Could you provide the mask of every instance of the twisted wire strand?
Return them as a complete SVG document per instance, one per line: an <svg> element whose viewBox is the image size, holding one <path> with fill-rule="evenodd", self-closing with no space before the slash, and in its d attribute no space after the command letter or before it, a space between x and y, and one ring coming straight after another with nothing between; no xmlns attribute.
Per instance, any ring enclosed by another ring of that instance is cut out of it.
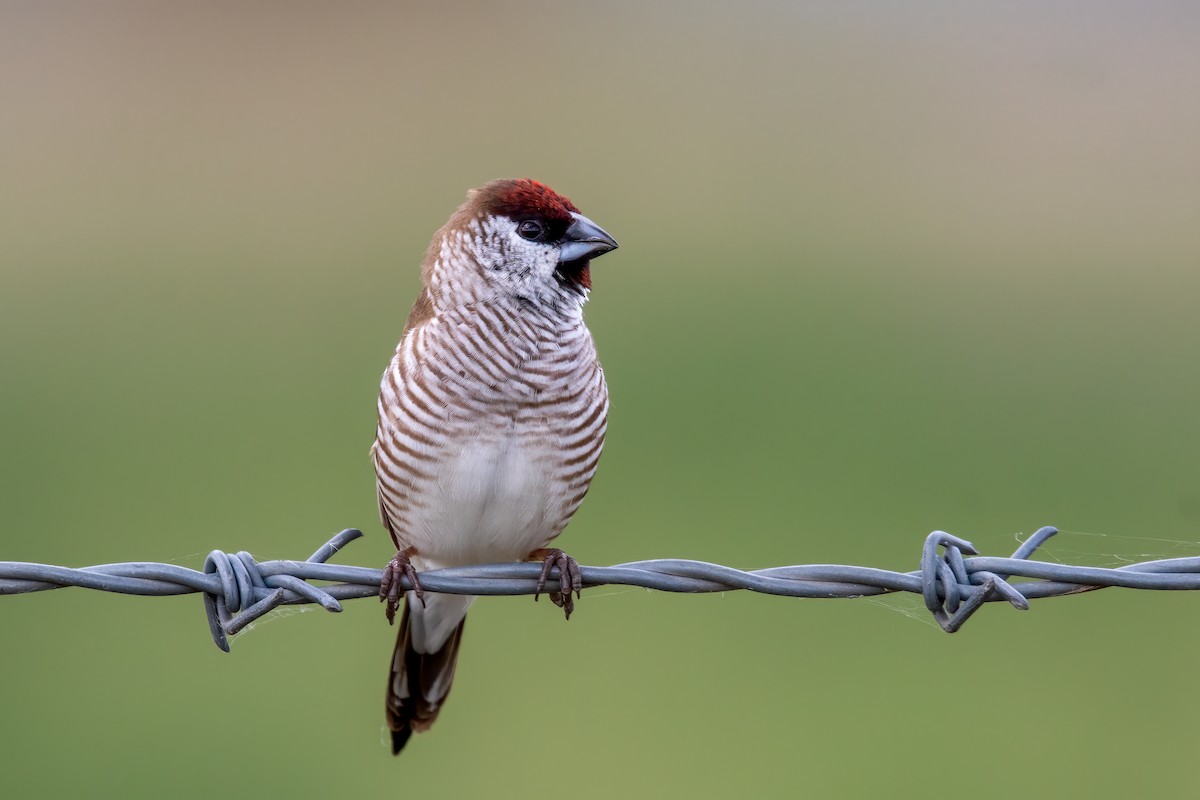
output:
<svg viewBox="0 0 1200 800"><path fill-rule="evenodd" d="M774 567L745 571L722 565L683 559L661 559L631 562L607 567L581 566L584 588L622 584L670 592L703 593L742 590L798 598L851 598L905 592L922 595L926 607L946 632L957 631L985 602L1004 601L1020 610L1028 610L1030 600L1086 592L1108 587L1162 590L1200 590L1200 557L1174 558L1135 563L1112 569L1030 561L1032 554L1058 530L1043 526L1009 557L979 557L971 542L937 530L925 539L919 571L901 572L858 566L817 564ZM228 653L228 638L280 605L315 603L332 612L342 611L341 600L377 596L383 570L325 563L363 533L347 528L331 538L305 561L277 560L258 562L245 550L232 555L216 549L207 556L202 572L166 563L132 562L73 568L26 562L0 562L0 596L71 587L154 597L202 592L211 634L216 645ZM532 563L508 563L449 568L419 574L424 591L476 595L533 595L542 566ZM556 585L558 574L554 570L549 585ZM309 581L330 582L318 587ZM1012 577L1027 579L1014 585Z"/></svg>

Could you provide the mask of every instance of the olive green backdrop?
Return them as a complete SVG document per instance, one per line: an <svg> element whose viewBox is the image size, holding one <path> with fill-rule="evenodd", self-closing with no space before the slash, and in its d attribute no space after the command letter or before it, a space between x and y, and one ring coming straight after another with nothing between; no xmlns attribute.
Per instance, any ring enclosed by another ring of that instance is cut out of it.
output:
<svg viewBox="0 0 1200 800"><path fill-rule="evenodd" d="M683 556L747 567L822 562L914 569L927 532L948 529L998 556L1043 523L1067 530L1042 557L1097 566L1200 552L1199 279L1200 15L1187 3L735 3L287 4L5 4L0 19L0 558L70 564L159 559L197 568L212 547L302 559L335 530L356 525L369 534L337 560L378 567L392 554L377 522L370 462L376 387L415 293L425 243L470 188L495 177L532 175L561 190L620 240L622 250L596 263L589 316L612 392L611 437L589 500L560 542L585 564ZM236 639L230 656L210 644L199 598L128 598L73 590L0 599L0 756L5 796L128 796L529 797L904 796L961 790L983 799L1017 792L1160 796L1193 792L1199 596L1113 591L1038 603L1027 613L992 605L952 638L932 625L916 600L798 601L739 593L690 597L608 587L587 591L569 625L549 604L518 598L480 601L472 611L454 694L435 729L393 760L382 740L382 692L393 635L374 601L349 602L343 615L285 610Z"/></svg>

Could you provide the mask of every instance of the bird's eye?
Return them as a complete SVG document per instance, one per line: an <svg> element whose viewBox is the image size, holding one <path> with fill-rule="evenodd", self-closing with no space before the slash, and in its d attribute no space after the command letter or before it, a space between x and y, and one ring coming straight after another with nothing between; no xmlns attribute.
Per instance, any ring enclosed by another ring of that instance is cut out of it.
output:
<svg viewBox="0 0 1200 800"><path fill-rule="evenodd" d="M542 239L544 234L544 228L542 224L535 220L524 220L519 223L517 227L517 232L522 238L533 241L537 241Z"/></svg>

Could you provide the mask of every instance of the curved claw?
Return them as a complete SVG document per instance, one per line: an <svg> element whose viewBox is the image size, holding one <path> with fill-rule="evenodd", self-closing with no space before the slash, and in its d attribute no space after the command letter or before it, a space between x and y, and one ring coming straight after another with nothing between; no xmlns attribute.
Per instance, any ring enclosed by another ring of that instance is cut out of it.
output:
<svg viewBox="0 0 1200 800"><path fill-rule="evenodd" d="M573 592L576 598L580 598L583 581L580 568L577 561L559 548L546 548L532 552L529 559L542 561L542 569L537 582L534 595L535 602L544 590L552 569L557 568L559 573L559 589L548 592L548 596L553 603L564 610L565 616L568 620L574 609Z"/></svg>
<svg viewBox="0 0 1200 800"><path fill-rule="evenodd" d="M395 614L398 608L404 590L402 580L407 578L412 589L422 606L426 606L423 589L420 583L417 572L410 560L411 556L416 554L415 549L410 547L398 552L384 568L380 588L379 597L381 602L386 602L385 612L390 626L394 624Z"/></svg>

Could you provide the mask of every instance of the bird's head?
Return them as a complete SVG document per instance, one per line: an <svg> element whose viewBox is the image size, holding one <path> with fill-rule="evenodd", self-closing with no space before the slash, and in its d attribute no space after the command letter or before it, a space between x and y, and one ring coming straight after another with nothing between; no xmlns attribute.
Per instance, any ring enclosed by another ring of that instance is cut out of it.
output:
<svg viewBox="0 0 1200 800"><path fill-rule="evenodd" d="M493 181L469 193L467 200L433 240L425 265L426 283L435 294L458 293L465 302L500 296L509 296L536 303L564 301L582 303L591 287L590 260L617 248L617 243L607 232L579 212L574 203L541 183L527 179Z"/></svg>

